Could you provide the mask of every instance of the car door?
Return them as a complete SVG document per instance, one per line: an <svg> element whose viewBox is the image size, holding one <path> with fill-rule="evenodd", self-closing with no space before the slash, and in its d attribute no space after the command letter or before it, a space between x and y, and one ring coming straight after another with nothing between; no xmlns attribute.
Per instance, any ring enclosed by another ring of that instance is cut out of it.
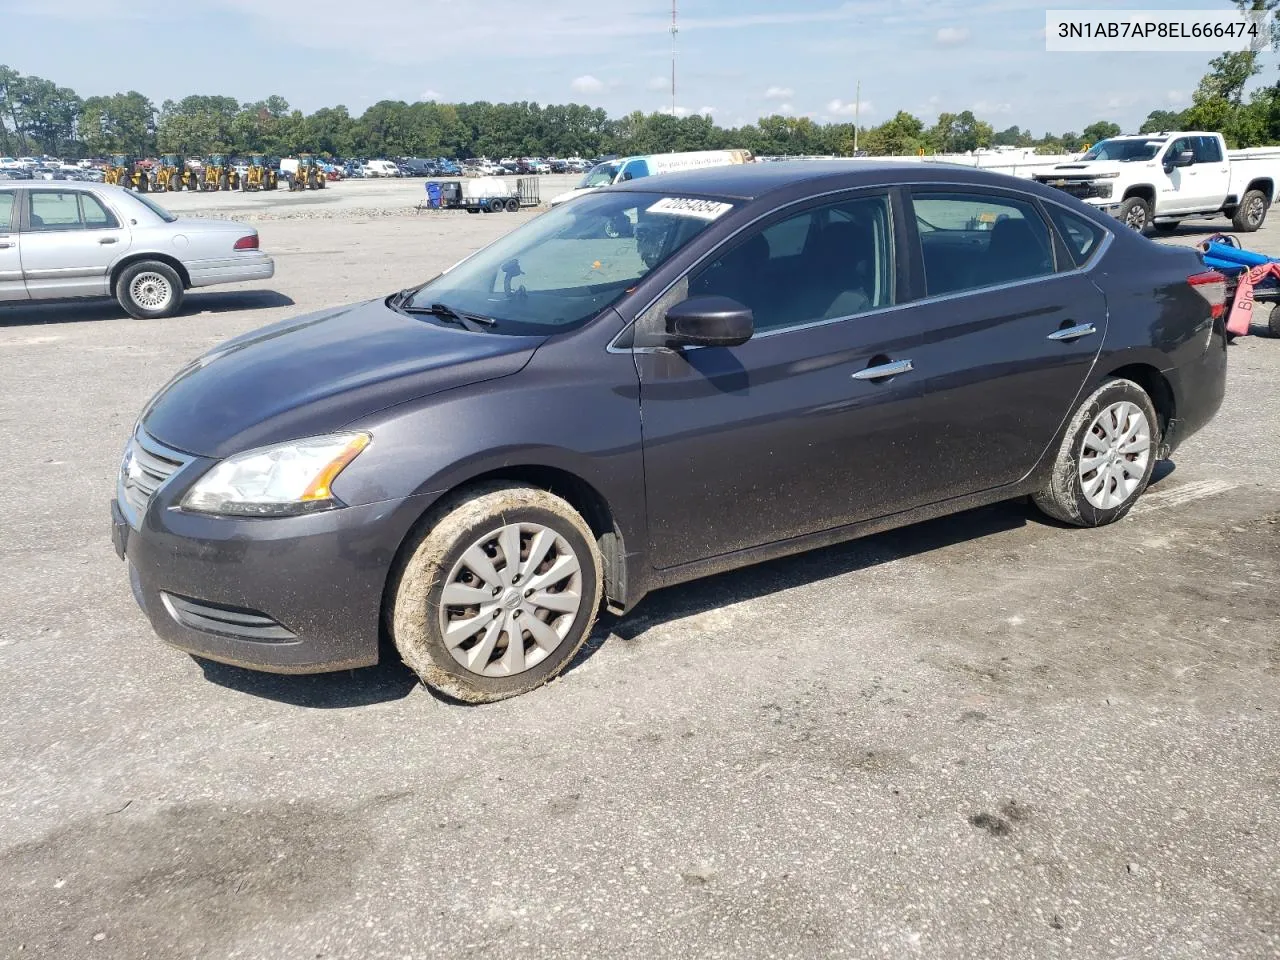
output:
<svg viewBox="0 0 1280 960"><path fill-rule="evenodd" d="M929 439L919 428L920 380L894 365L914 346L899 330L903 281L891 191L856 193L778 214L730 242L707 258L640 318L641 330L661 330L664 310L688 296L722 294L753 308L756 334L740 347L691 349L635 348L640 381L645 473L653 561L663 568L786 539L909 508L933 497L930 490L902 482L903 463L924 458Z"/></svg>
<svg viewBox="0 0 1280 960"><path fill-rule="evenodd" d="M924 296L911 305L901 323L902 335L915 340L908 352L923 399L915 405L919 430L928 438L928 461L912 463L915 473L901 476L901 481L929 485L939 500L987 491L1019 481L1034 468L1074 406L1104 341L1107 323L1106 299L1087 273L1110 235L1085 220L1079 231L1097 231L1076 262L1035 198L1002 190L919 187L910 191L916 264L922 269L913 286ZM1060 217L1069 213L1055 204L1048 204Z"/></svg>
<svg viewBox="0 0 1280 960"><path fill-rule="evenodd" d="M114 213L89 191L69 190L27 190L22 227L21 261L28 294L35 299L109 295L109 267L129 248L130 236Z"/></svg>
<svg viewBox="0 0 1280 960"><path fill-rule="evenodd" d="M24 283L20 255L20 235L17 228L19 207L19 191L12 189L0 189L0 302L30 299Z"/></svg>

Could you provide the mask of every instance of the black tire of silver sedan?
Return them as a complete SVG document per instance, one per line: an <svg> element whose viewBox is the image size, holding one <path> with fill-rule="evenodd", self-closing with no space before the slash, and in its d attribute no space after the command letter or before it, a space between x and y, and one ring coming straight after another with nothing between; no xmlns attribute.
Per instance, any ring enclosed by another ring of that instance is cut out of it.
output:
<svg viewBox="0 0 1280 960"><path fill-rule="evenodd" d="M1151 223L1151 210L1149 204L1142 197L1130 197L1123 202L1118 213L1118 219L1127 226L1140 233L1144 232Z"/></svg>
<svg viewBox="0 0 1280 960"><path fill-rule="evenodd" d="M1032 497L1038 508L1049 516L1069 524L1085 527L1101 526L1121 519L1131 508L1150 482L1160 444L1160 423L1150 396L1135 382L1118 378L1106 381L1078 406L1066 431L1047 484Z"/></svg>
<svg viewBox="0 0 1280 960"><path fill-rule="evenodd" d="M126 312L137 319L155 319L173 316L181 307L184 296L184 288L181 278L169 265L158 261L142 261L128 266L120 273L115 286L115 297Z"/></svg>
<svg viewBox="0 0 1280 960"><path fill-rule="evenodd" d="M602 564L594 536L581 516L565 500L536 487L498 483L480 486L439 506L427 521L425 533L403 561L394 584L388 618L391 635L403 660L431 688L463 702L493 702L533 690L554 678L572 661L594 625L602 594Z"/></svg>
<svg viewBox="0 0 1280 960"><path fill-rule="evenodd" d="M1251 190L1246 192L1232 218L1232 226L1236 232L1255 232L1261 227L1265 220L1268 202L1267 197L1263 192L1256 190Z"/></svg>

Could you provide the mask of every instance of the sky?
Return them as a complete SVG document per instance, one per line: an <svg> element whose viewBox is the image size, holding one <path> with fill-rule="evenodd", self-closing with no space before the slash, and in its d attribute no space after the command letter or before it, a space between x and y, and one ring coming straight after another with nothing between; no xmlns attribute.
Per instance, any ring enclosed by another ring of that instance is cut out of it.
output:
<svg viewBox="0 0 1280 960"><path fill-rule="evenodd" d="M69 86L83 97L137 89L159 103L194 93L228 95L247 102L278 93L304 112L342 103L356 115L378 100L578 102L603 107L611 116L671 109L671 3L655 0L209 0L176 4L131 0L0 0L0 63ZM870 127L905 109L930 122L942 111L970 110L1000 130L1016 124L1035 133L1076 131L1101 118L1135 130L1150 110L1186 107L1212 53L1047 53L1044 38L1045 8L1230 9L1228 0L1130 0L1042 3L1025 0L679 0L675 112L709 114L721 125L736 126L776 112L827 122L858 119ZM1277 80L1275 57L1267 55L1265 82Z"/></svg>

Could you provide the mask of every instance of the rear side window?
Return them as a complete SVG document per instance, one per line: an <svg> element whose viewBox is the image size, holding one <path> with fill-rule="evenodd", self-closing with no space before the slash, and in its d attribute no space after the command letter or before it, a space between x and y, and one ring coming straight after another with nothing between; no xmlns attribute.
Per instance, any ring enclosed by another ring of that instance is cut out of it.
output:
<svg viewBox="0 0 1280 960"><path fill-rule="evenodd" d="M1194 137L1195 144L1194 149L1196 163L1217 163L1223 160L1220 143L1216 137L1208 136Z"/></svg>
<svg viewBox="0 0 1280 960"><path fill-rule="evenodd" d="M1072 257L1075 266L1083 266L1092 258L1101 244L1106 231L1102 227L1052 204L1046 204L1050 217L1062 238Z"/></svg>
<svg viewBox="0 0 1280 960"><path fill-rule="evenodd" d="M30 229L34 232L75 230L82 229L77 192L32 191L28 194L30 207Z"/></svg>
<svg viewBox="0 0 1280 960"><path fill-rule="evenodd" d="M913 198L928 296L950 294L1050 275L1055 270L1049 229L1033 204L1010 197L982 194L938 193L917 194Z"/></svg>
<svg viewBox="0 0 1280 960"><path fill-rule="evenodd" d="M10 229L13 217L13 212L15 201L15 194L10 191L0 191L0 233L6 233Z"/></svg>
<svg viewBox="0 0 1280 960"><path fill-rule="evenodd" d="M95 196L83 193L79 195L81 206L83 223L87 229L107 229L119 227L118 222L113 214L106 209Z"/></svg>

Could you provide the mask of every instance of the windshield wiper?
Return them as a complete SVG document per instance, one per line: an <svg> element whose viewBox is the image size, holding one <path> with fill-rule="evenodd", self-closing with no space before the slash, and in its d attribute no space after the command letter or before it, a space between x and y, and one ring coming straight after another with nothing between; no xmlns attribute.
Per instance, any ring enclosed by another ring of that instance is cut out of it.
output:
<svg viewBox="0 0 1280 960"><path fill-rule="evenodd" d="M445 304L436 302L427 307L401 306L402 312L412 315L431 315L447 320L474 332L495 326L496 320L480 315L459 311Z"/></svg>

